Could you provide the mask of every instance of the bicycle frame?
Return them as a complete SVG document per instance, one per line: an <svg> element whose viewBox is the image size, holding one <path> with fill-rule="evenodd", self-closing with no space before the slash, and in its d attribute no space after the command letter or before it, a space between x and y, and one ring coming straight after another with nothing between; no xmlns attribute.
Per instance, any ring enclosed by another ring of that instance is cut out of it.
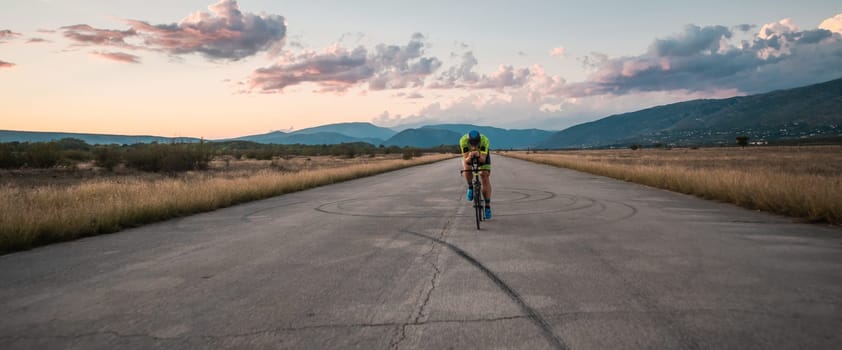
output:
<svg viewBox="0 0 842 350"><path fill-rule="evenodd" d="M459 172L462 173L469 171L472 173L473 179L471 185L473 189L473 205L475 209L476 225L479 231L481 221L484 221L484 200L482 197L482 183L480 176L481 169L479 167L479 161L477 157L473 157L471 160L471 170L464 170Z"/></svg>

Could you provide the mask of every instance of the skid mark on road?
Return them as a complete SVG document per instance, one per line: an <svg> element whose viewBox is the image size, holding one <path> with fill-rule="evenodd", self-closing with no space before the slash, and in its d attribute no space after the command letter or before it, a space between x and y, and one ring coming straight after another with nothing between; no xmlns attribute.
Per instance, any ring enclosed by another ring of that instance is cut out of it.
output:
<svg viewBox="0 0 842 350"><path fill-rule="evenodd" d="M299 204L306 203L305 201L292 201L294 202L278 203L274 204L268 207L259 209L246 214L241 217L241 221L248 222L262 220L273 217L270 215L260 215L280 208L292 206Z"/></svg>
<svg viewBox="0 0 842 350"><path fill-rule="evenodd" d="M517 305L530 321L540 328L542 334L553 348L558 349L568 349L568 347L552 330L552 328L542 315L528 305L518 293L493 272L469 254L460 248L444 240L408 230L403 230L400 232L412 235L432 241L447 248L478 269L486 276Z"/></svg>
<svg viewBox="0 0 842 350"><path fill-rule="evenodd" d="M633 207L620 202L603 201L592 198L540 190L519 188L505 189L495 190L493 202L498 217L524 216L569 213L572 218L588 217L606 219L599 223L618 221L633 216L638 211ZM455 211L468 205L460 199L454 199L453 191L429 193L409 200L403 195L377 196L347 199L326 203L313 209L327 214L358 217L387 218L436 218L450 215ZM601 218L601 214L610 208L605 203L614 204L618 207L625 207L629 210L620 209L617 217ZM458 213L455 217L473 216L473 214Z"/></svg>

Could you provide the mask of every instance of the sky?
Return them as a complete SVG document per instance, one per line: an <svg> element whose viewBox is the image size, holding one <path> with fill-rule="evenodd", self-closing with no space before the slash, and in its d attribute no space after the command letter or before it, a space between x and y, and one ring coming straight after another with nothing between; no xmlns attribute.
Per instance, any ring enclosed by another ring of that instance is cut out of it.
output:
<svg viewBox="0 0 842 350"><path fill-rule="evenodd" d="M0 0L0 130L99 133L216 139L299 129L339 122L370 122L380 126L399 128L438 123L471 123L505 128L558 130L618 113L699 98L724 98L808 85L842 77L842 0L771 1L675 0L626 1L502 0L425 1L363 0L351 1L189 0Z"/></svg>

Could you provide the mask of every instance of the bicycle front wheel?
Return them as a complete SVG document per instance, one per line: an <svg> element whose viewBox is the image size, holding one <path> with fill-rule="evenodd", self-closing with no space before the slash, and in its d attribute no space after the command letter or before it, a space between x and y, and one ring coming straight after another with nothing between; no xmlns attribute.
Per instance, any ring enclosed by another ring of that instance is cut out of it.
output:
<svg viewBox="0 0 842 350"><path fill-rule="evenodd" d="M482 201L483 201L482 197L481 186L474 186L474 204L476 220L476 224L477 230L480 230L480 224L484 217Z"/></svg>

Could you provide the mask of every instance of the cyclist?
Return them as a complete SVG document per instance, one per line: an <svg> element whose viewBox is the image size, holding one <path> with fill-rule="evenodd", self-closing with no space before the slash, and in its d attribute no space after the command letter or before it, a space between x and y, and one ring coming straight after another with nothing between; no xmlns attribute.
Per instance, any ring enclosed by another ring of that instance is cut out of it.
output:
<svg viewBox="0 0 842 350"><path fill-rule="evenodd" d="M489 139L475 130L471 130L466 134L461 137L459 143L463 158L463 172L468 184L467 197L468 202L473 200L473 189L471 185L472 178L471 167L471 158L478 157L481 171L480 175L482 186L483 197L485 201L485 219L491 219L492 213L490 205L492 190L490 180L491 163L489 145Z"/></svg>

